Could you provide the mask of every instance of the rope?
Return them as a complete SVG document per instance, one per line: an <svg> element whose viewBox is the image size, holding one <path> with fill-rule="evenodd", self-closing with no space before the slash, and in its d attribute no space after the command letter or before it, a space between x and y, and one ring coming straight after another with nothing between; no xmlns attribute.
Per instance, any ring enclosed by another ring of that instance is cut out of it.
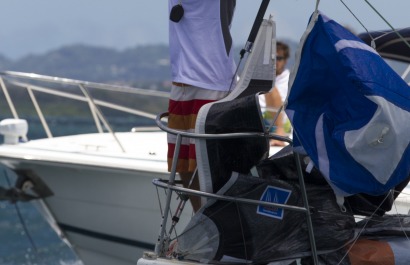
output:
<svg viewBox="0 0 410 265"><path fill-rule="evenodd" d="M15 202L14 205L18 218L29 241L31 245L35 252L36 253L38 253L38 250L34 242L33 238L32 238L28 229L26 223L25 223L19 207L17 202ZM11 182L9 178L8 174L6 170L2 170L4 171L6 180L9 187L10 188L12 188ZM29 258L32 263L31 257L32 256L28 255Z"/></svg>
<svg viewBox="0 0 410 265"><path fill-rule="evenodd" d="M318 8L320 1L321 0L317 0L316 3L315 9L315 13L317 13L318 12Z"/></svg>
<svg viewBox="0 0 410 265"><path fill-rule="evenodd" d="M388 197L391 192L391 190L385 197L381 203L378 206L372 214L368 219L365 224L361 229L358 234L357 234L355 239L354 239L352 244L351 244L349 248L341 259L339 263L336 265L340 265L347 256L348 254L359 238L361 234L362 234L368 223L373 217L375 213L381 206Z"/></svg>
<svg viewBox="0 0 410 265"><path fill-rule="evenodd" d="M403 232L403 233L408 241L410 240L405 230L404 229L402 221L402 218L399 216L397 216L397 217L399 221L400 226ZM398 210L395 202L393 202L394 208L395 206L396 213L398 213Z"/></svg>
<svg viewBox="0 0 410 265"><path fill-rule="evenodd" d="M268 129L268 132L270 132L275 125L275 123L280 114L284 109L284 105L282 104L278 110L277 110L272 122L271 123Z"/></svg>
<svg viewBox="0 0 410 265"><path fill-rule="evenodd" d="M237 77L240 67L240 66L242 62L243 56L242 54L240 58L234 74L231 80L231 82L229 88L228 93L227 95L231 93L233 87L231 86L234 84L235 80Z"/></svg>
<svg viewBox="0 0 410 265"><path fill-rule="evenodd" d="M341 2L346 8L353 16L366 31L372 39L373 39L368 30L364 25L359 19L353 12L345 3L343 0L340 0Z"/></svg>

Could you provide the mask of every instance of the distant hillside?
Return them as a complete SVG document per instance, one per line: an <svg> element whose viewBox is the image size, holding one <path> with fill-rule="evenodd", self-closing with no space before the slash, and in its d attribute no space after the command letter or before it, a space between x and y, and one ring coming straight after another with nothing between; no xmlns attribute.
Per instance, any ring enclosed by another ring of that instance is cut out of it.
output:
<svg viewBox="0 0 410 265"><path fill-rule="evenodd" d="M141 87L159 89L164 86L169 86L170 75L169 56L168 45L155 45L139 46L121 51L118 51L113 49L82 45L71 45L50 51L44 54L27 56L15 61L12 61L0 55L0 71L4 71L8 70L26 72L76 79L87 81L106 83L121 83ZM296 43L287 41L293 51L296 46ZM239 47L234 50L239 58ZM293 58L290 59L289 64L293 64Z"/></svg>
<svg viewBox="0 0 410 265"><path fill-rule="evenodd" d="M139 85L158 82L170 79L168 47L165 45L158 45L140 46L122 51L118 51L113 49L81 45L71 45L39 55L33 55L27 56L15 61L10 61L5 58L0 56L0 71L9 70L25 72L33 72L39 74L49 75L69 78L95 82L112 83L122 83Z"/></svg>
<svg viewBox="0 0 410 265"><path fill-rule="evenodd" d="M11 62L6 58L4 56L0 55L0 69L4 69L9 66Z"/></svg>

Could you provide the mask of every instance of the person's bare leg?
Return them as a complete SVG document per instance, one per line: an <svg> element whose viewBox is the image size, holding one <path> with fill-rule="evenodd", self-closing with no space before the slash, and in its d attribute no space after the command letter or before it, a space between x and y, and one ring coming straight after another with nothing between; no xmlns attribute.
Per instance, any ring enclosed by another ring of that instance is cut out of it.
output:
<svg viewBox="0 0 410 265"><path fill-rule="evenodd" d="M280 96L279 92L275 86L269 93L265 94L266 102L267 107L276 110L280 109L283 103ZM275 122L276 127L276 131L275 133L281 136L285 136L286 135L283 127L283 112L280 112ZM271 147L272 146L285 146L285 142L280 141L272 139L270 142ZM271 117L275 117L276 116L276 112L271 112Z"/></svg>
<svg viewBox="0 0 410 265"><path fill-rule="evenodd" d="M190 188L195 190L199 190L199 181L197 176L195 176L190 187L188 187L193 174L193 172L183 172L179 174L182 181L184 189L185 188ZM199 196L190 195L189 198L190 201L193 208L194 212L196 212L200 209L201 205L201 197Z"/></svg>

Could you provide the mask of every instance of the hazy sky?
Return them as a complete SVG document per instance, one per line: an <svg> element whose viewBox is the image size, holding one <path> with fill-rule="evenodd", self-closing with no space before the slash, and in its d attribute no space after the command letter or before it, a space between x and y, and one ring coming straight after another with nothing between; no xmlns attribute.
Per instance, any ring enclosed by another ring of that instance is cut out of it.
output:
<svg viewBox="0 0 410 265"><path fill-rule="evenodd" d="M12 59L16 59L29 54L40 54L67 45L79 43L119 49L133 47L137 45L168 42L168 13L167 9L168 1L164 0L17 0L3 0L0 18L1 27L0 32L0 54ZM309 17L314 10L316 0L271 0L267 13L273 15L277 22L277 34L279 38L288 38L299 40L304 30ZM232 28L235 45L243 45L245 42L260 4L262 0L237 0L237 7ZM410 27L409 15L410 7L410 0L367 0L378 9L394 27ZM344 6L340 0L321 0L319 7L321 11L341 24L350 26L357 32L365 31ZM369 30L386 29L388 27L363 0L343 0Z"/></svg>

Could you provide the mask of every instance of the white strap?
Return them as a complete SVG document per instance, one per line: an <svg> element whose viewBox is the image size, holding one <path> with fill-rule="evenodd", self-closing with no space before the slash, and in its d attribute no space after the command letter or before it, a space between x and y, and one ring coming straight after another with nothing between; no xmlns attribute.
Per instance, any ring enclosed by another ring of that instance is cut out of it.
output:
<svg viewBox="0 0 410 265"><path fill-rule="evenodd" d="M310 160L305 170L307 173L311 173L312 169L313 169L314 165L313 161L309 159Z"/></svg>

